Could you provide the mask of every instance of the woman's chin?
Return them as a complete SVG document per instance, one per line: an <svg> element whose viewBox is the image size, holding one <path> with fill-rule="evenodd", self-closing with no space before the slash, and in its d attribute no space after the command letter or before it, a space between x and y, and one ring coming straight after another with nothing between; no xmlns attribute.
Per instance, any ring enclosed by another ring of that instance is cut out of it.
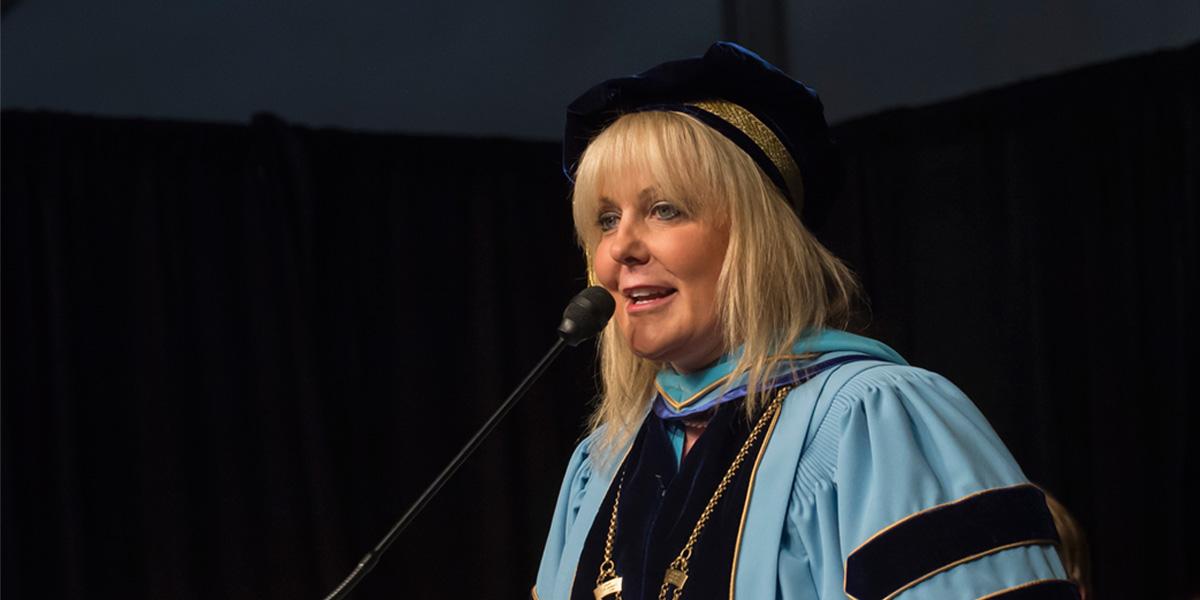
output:
<svg viewBox="0 0 1200 600"><path fill-rule="evenodd" d="M640 350L634 346L633 352L637 357L646 360L658 362L669 362L662 357L661 353L649 350Z"/></svg>
<svg viewBox="0 0 1200 600"><path fill-rule="evenodd" d="M673 353L670 347L664 344L646 343L640 340L628 340L633 353L640 358L647 360L659 362L669 362Z"/></svg>
<svg viewBox="0 0 1200 600"><path fill-rule="evenodd" d="M641 359L668 364L681 372L690 372L702 369L718 359L723 354L721 341L710 336L702 337L690 336L678 337L645 335L650 332L634 330L625 340L634 354Z"/></svg>

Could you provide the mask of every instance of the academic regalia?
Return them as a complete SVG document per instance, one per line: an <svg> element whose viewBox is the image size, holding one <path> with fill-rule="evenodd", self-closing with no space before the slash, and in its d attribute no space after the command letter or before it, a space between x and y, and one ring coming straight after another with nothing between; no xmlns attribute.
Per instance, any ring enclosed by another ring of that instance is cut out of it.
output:
<svg viewBox="0 0 1200 600"><path fill-rule="evenodd" d="M770 386L794 385L737 474L696 546L683 598L901 598L1076 598L1054 548L1058 538L1041 492L1028 481L986 420L960 390L939 375L912 367L883 343L839 331L827 330L799 341L772 374ZM614 553L619 574L628 579L623 598L656 598L666 563L673 559L754 422L743 417L744 376L729 381L738 356L731 353L703 372L682 375L666 369L657 377L658 393L637 434L607 462L592 452L600 431L583 440L569 460L533 594L542 600L588 597L595 584L617 487L622 488ZM714 410L708 429L680 464L681 437L675 417L699 410Z"/></svg>

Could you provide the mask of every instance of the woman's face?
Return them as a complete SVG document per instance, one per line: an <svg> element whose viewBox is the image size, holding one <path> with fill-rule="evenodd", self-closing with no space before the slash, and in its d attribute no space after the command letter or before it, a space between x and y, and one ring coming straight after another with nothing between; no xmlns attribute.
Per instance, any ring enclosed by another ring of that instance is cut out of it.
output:
<svg viewBox="0 0 1200 600"><path fill-rule="evenodd" d="M610 177L601 191L596 220L602 234L594 257L594 268L600 282L613 295L617 305L615 316L620 330L636 354L644 358L670 363L677 371L688 372L700 369L715 361L725 350L716 310L717 285L729 239L729 226L686 213L678 199L664 197L653 179L643 172L626 177Z"/></svg>

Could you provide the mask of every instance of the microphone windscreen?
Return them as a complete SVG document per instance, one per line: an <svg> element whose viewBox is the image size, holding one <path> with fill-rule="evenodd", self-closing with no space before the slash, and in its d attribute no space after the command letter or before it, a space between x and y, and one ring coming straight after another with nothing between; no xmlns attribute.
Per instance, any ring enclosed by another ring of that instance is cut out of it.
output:
<svg viewBox="0 0 1200 600"><path fill-rule="evenodd" d="M611 317L615 309L615 302L611 294L601 286L592 286L578 293L569 303L564 311L563 319L558 329L560 336L569 346L575 346L599 333Z"/></svg>

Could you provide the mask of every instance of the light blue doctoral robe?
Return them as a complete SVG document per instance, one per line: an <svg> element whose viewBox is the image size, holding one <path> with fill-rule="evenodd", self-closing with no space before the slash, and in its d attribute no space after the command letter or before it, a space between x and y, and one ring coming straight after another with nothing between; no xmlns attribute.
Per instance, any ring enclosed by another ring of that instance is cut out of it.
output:
<svg viewBox="0 0 1200 600"><path fill-rule="evenodd" d="M793 353L821 352L821 361L848 353L866 354L876 359L838 365L790 391L757 467L737 554L731 590L708 590L703 597L790 600L847 597L845 578L847 557L870 538L912 515L986 491L1027 483L1019 467L980 412L958 388L939 375L907 365L901 357L882 343L836 330L827 330L798 342ZM533 593L541 600L567 600L571 591L581 550L621 461L603 461L592 455L595 432L580 443L568 463ZM904 587L894 598L977 598L1037 581L1066 578L1055 548L1047 543L1032 543L995 551L926 575Z"/></svg>

